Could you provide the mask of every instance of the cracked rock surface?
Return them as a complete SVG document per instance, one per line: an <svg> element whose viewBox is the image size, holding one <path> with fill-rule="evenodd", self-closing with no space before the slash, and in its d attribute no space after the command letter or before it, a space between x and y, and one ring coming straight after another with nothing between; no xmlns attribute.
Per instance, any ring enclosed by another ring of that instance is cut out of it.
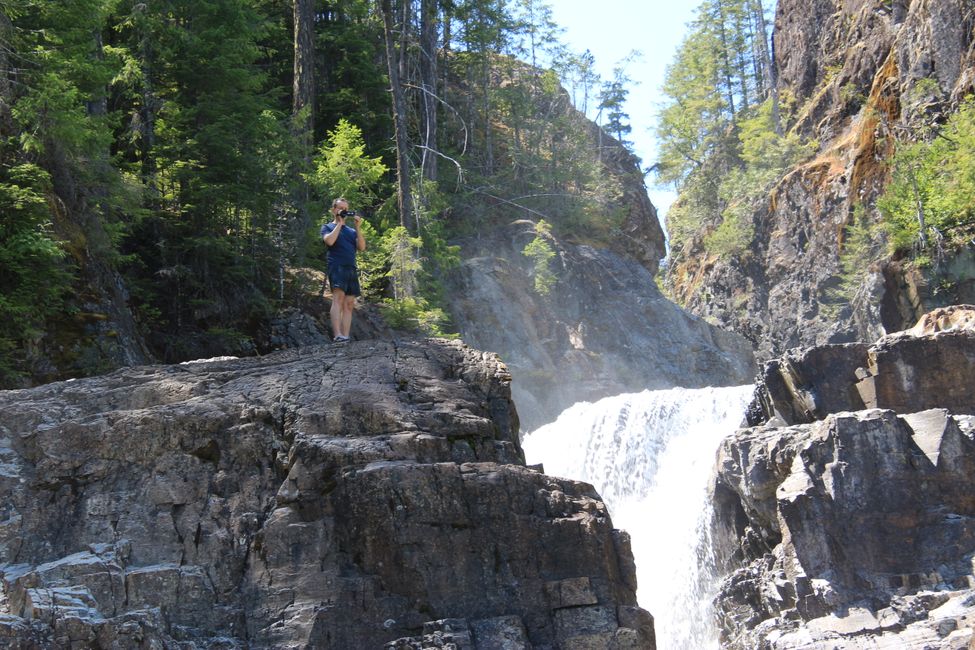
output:
<svg viewBox="0 0 975 650"><path fill-rule="evenodd" d="M874 345L826 346L793 352L767 365L760 390L759 424L728 437L719 448L714 486L716 552L727 564L717 603L724 647L745 650L816 650L865 648L966 650L975 647L975 398L975 330L955 325L940 331L917 329L883 337Z"/></svg>
<svg viewBox="0 0 975 650"><path fill-rule="evenodd" d="M653 619L636 605L634 568L627 535L614 528L604 505L590 485L546 476L524 467L508 371L498 358L448 340L370 341L296 349L257 358L131 368L100 377L0 393L0 617L0 646L12 648L437 648L449 637L466 648L653 648Z"/></svg>

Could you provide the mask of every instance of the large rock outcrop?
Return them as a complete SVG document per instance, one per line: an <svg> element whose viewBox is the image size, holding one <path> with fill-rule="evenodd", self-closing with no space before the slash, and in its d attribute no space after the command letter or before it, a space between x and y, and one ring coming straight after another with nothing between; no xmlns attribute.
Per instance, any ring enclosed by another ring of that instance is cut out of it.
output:
<svg viewBox="0 0 975 650"><path fill-rule="evenodd" d="M929 333L905 332L885 337L872 346L833 346L796 353L767 364L752 418L766 422L741 431L724 442L719 452L714 488L716 549L727 571L717 602L725 647L739 649L916 648L969 649L975 624L975 430L975 330L961 328Z"/></svg>
<svg viewBox="0 0 975 650"><path fill-rule="evenodd" d="M733 260L706 254L701 239L689 247L670 273L678 301L692 312L743 334L754 343L762 360L773 358L792 348L872 339L908 327L928 310L951 303L975 301L975 254L968 248L945 258L938 272L886 258L871 266L852 301L836 296L841 274L839 258L857 207L866 209L870 219L879 219L873 205L887 184L895 143L907 134L919 134L947 117L964 97L975 90L975 15L970 0L784 0L777 3L773 42L780 92L796 101L797 113L789 128L820 144L815 156L789 171L750 215L755 234L747 251Z"/></svg>
<svg viewBox="0 0 975 650"><path fill-rule="evenodd" d="M712 326L680 309L660 293L649 270L636 260L609 249L549 239L558 255L551 261L557 281L548 295L540 295L534 287L532 262L521 251L536 235L532 221L516 221L493 235L463 242L464 261L450 283L451 314L464 339L477 347L498 351L513 373L513 394L524 426L528 431L553 420L570 405L621 393L664 388L740 385L751 383L755 370L751 346L743 337Z"/></svg>
<svg viewBox="0 0 975 650"><path fill-rule="evenodd" d="M460 648L653 648L652 618L636 606L634 567L626 534L614 529L604 505L589 485L545 476L524 466L506 367L496 357L447 341L363 341L340 346L305 347L256 358L125 369L106 376L0 393L0 645L12 648L381 648L441 647L448 640Z"/></svg>

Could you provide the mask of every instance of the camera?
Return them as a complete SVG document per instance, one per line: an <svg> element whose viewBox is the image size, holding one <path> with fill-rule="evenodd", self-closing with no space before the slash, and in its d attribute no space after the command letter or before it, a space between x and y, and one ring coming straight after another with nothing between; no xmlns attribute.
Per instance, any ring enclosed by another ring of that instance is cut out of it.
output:
<svg viewBox="0 0 975 650"><path fill-rule="evenodd" d="M339 216L346 218L353 217L357 216L357 215L356 211L350 210L343 210L339 212Z"/></svg>

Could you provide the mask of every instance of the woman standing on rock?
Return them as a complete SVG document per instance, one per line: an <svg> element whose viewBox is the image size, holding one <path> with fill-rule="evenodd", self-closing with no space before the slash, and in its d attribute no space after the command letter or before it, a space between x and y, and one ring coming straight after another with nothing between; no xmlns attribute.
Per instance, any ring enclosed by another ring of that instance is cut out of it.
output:
<svg viewBox="0 0 975 650"><path fill-rule="evenodd" d="M332 221L323 225L321 229L321 235L327 247L328 277L332 292L332 302L330 314L335 343L348 341L356 298L361 292L355 253L366 250L366 243L360 227L362 217L349 209L348 202L343 198L335 198L331 206ZM345 220L350 217L354 220L351 226Z"/></svg>

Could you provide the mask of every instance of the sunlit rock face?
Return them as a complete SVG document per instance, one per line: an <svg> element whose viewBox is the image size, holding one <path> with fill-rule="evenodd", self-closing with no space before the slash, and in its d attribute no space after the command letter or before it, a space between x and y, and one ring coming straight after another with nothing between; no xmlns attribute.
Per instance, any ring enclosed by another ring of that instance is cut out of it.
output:
<svg viewBox="0 0 975 650"><path fill-rule="evenodd" d="M969 648L975 619L975 398L975 331L964 327L922 328L885 337L872 346L830 346L796 353L768 364L753 417L764 422L726 440L719 451L714 487L716 547L728 570L718 601L725 648Z"/></svg>
<svg viewBox="0 0 975 650"><path fill-rule="evenodd" d="M513 374L513 393L525 431L552 421L573 403L647 389L739 385L751 383L756 371L750 345L741 336L719 329L681 310L660 293L650 272L636 261L610 249L550 239L557 255L551 262L558 280L546 296L535 290L531 262L521 251L535 236L533 222L517 221L487 236L463 242L464 263L453 275L450 294L452 316L464 339L478 347L499 352Z"/></svg>
<svg viewBox="0 0 975 650"><path fill-rule="evenodd" d="M856 207L867 207L868 217L878 218L872 206L887 186L895 141L917 137L952 113L962 99L975 90L975 43L970 0L780 0L776 5L773 47L780 91L795 101L789 128L818 144L815 154L792 168L755 207L748 220L755 233L747 252L734 259L708 255L703 246L704 231L674 264L671 275L677 300L690 311L746 336L756 347L760 360L775 358L791 348L874 340L883 334L904 329L935 306L975 301L975 255L970 248L949 253L939 271L952 281L948 291L940 287L936 274L893 259L874 263L850 304L836 296L841 274L839 259Z"/></svg>
<svg viewBox="0 0 975 650"><path fill-rule="evenodd" d="M653 619L635 605L635 573L627 535L614 529L603 502L589 485L545 476L524 466L507 370L495 355L477 352L455 341L363 341L342 345L307 347L257 358L126 369L107 376L0 394L0 646L15 648L346 648L419 647L454 634L471 648L498 648L501 639L515 639L539 648L595 643L600 647L653 648Z"/></svg>

